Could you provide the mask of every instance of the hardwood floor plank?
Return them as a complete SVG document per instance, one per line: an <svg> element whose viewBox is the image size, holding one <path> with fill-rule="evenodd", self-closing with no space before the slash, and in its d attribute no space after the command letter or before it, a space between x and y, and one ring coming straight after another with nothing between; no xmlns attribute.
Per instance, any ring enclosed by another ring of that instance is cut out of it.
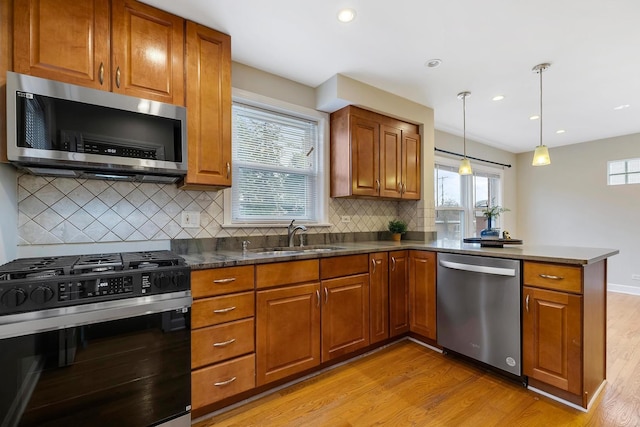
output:
<svg viewBox="0 0 640 427"><path fill-rule="evenodd" d="M608 382L588 413L577 410L525 389L519 384L458 359L443 355L410 341L401 341L380 351L349 363L235 409L194 424L195 427L225 426L323 426L445 426L532 426L640 426L640 323L637 319L640 308L640 297L609 292L608 297L607 350Z"/></svg>

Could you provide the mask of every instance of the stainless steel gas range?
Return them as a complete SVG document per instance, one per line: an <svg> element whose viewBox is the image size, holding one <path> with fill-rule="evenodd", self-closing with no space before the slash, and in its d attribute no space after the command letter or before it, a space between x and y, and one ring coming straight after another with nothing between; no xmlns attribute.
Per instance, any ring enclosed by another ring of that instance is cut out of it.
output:
<svg viewBox="0 0 640 427"><path fill-rule="evenodd" d="M0 427L89 425L94 426L190 426L190 309L191 305L190 270L183 259L169 251L125 253L19 259L0 267L0 412Z"/></svg>

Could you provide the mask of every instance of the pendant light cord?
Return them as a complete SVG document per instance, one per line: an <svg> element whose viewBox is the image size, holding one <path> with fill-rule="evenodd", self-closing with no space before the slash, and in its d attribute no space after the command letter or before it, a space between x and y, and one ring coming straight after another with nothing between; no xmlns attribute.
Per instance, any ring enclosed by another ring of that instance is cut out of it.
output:
<svg viewBox="0 0 640 427"><path fill-rule="evenodd" d="M543 107L542 96L543 98L542 79L542 74L544 70L544 68L540 68L539 72L540 76L540 146L542 146L543 136L543 115L542 111Z"/></svg>
<svg viewBox="0 0 640 427"><path fill-rule="evenodd" d="M465 159L466 157L466 98L467 94L463 95L463 155Z"/></svg>

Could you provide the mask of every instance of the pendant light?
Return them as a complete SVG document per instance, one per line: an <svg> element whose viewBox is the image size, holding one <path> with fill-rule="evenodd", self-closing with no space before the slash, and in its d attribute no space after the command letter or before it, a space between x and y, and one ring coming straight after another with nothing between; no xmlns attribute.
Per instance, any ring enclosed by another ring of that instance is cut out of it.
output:
<svg viewBox="0 0 640 427"><path fill-rule="evenodd" d="M537 65L532 68L532 70L540 75L540 111L539 115L540 125L540 144L536 147L532 163L533 166L542 166L551 164L548 148L542 142L543 136L543 132L542 99L542 75L543 71L549 68L551 64L547 63L543 63Z"/></svg>
<svg viewBox="0 0 640 427"><path fill-rule="evenodd" d="M466 97L470 96L471 92L465 91L461 92L457 95L458 99L462 99L463 103L463 158L461 161L458 171L459 175L469 175L473 174L471 165L469 160L466 156Z"/></svg>

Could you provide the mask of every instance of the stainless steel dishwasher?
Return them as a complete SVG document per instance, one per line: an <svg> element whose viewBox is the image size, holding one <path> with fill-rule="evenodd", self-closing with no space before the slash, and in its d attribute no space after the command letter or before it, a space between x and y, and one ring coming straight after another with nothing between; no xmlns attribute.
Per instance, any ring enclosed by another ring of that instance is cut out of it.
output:
<svg viewBox="0 0 640 427"><path fill-rule="evenodd" d="M438 253L437 280L437 339L439 344L445 348L477 360L517 376L521 376L521 303L520 262L516 260L442 253Z"/></svg>

